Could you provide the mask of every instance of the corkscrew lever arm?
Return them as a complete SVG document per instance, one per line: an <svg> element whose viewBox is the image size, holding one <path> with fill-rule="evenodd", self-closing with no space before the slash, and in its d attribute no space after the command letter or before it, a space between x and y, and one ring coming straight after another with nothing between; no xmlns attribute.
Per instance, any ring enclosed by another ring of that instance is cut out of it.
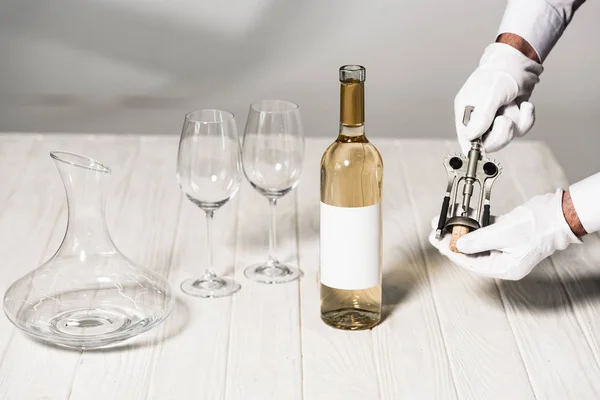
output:
<svg viewBox="0 0 600 400"><path fill-rule="evenodd" d="M436 231L436 237L437 239L441 239L443 230L445 226L450 200L450 195L448 192L444 197L440 214Z"/></svg>
<svg viewBox="0 0 600 400"><path fill-rule="evenodd" d="M443 230L445 229L446 221L448 213L452 191L456 175L450 171L445 164L448 174L448 179L447 186L440 213L437 227L436 232L436 238L441 240Z"/></svg>

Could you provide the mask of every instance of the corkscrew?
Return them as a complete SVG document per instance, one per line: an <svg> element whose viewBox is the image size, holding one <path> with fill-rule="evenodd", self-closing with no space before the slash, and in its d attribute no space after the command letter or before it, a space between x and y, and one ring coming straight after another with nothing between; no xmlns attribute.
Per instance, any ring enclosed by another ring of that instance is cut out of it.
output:
<svg viewBox="0 0 600 400"><path fill-rule="evenodd" d="M460 237L469 232L490 225L490 198L492 185L502 171L501 165L494 160L486 157L483 153L481 138L471 141L471 147L466 157L456 154L449 154L444 160L444 164L448 177L448 181L436 232L436 238L441 239L444 233L452 233L450 245L452 251L459 252L456 247L456 242ZM466 106L462 123L466 126L475 107ZM477 187L479 193L475 208L471 207L474 191ZM458 194L462 193L462 200L457 202Z"/></svg>

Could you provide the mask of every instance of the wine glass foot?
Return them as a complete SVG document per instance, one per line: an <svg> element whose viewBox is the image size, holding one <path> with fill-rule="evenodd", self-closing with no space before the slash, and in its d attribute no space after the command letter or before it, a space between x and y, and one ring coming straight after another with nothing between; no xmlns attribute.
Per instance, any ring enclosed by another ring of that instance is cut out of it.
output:
<svg viewBox="0 0 600 400"><path fill-rule="evenodd" d="M274 284L291 282L300 278L303 274L300 269L287 265L279 263L272 264L270 265L266 263L261 263L247 267L244 272L244 275L250 280L261 283Z"/></svg>
<svg viewBox="0 0 600 400"><path fill-rule="evenodd" d="M181 290L185 293L191 296L205 298L216 298L229 296L237 292L241 289L241 285L232 278L228 277L219 277L214 274L210 273L198 278L188 278L181 283Z"/></svg>

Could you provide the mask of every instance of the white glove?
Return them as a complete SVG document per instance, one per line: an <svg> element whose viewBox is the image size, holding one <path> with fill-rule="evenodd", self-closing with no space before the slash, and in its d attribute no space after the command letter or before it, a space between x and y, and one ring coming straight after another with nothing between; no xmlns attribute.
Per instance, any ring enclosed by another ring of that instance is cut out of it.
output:
<svg viewBox="0 0 600 400"><path fill-rule="evenodd" d="M488 152L498 151L506 146L513 138L525 135L533 126L535 119L534 107L532 103L528 102L534 87L539 81L539 76L543 71L543 66L527 57L518 50L507 44L501 43L491 43L486 49L480 61L478 68L472 73L456 96L454 102L455 123L459 143L464 154L468 154L470 146L469 142L481 136L493 125L492 131L482 139L484 149ZM463 117L466 106L474 106L468 126L463 125Z"/></svg>
<svg viewBox="0 0 600 400"><path fill-rule="evenodd" d="M563 250L573 243L582 243L572 231L564 217L562 209L562 190L558 189L555 193L536 196L499 218L492 224L467 234L457 240L456 247L462 254L451 251L449 246L451 235L446 233L441 240L435 238L438 217L432 221L432 231L429 237L431 244L458 266L482 276L508 280L519 280L528 274L544 259L558 250Z"/></svg>

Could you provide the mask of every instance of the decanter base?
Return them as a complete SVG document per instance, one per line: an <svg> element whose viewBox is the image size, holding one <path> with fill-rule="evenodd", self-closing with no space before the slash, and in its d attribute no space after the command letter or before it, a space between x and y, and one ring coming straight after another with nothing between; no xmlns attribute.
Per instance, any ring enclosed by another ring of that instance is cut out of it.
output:
<svg viewBox="0 0 600 400"><path fill-rule="evenodd" d="M112 335L126 331L133 324L135 317L125 313L121 310L103 309L94 308L96 309L81 309L64 312L51 319L49 323L49 327L52 332L59 335L76 338L81 338L92 337L102 335ZM145 324L146 320L141 323Z"/></svg>
<svg viewBox="0 0 600 400"><path fill-rule="evenodd" d="M30 326L18 326L25 332L43 341L52 343L58 346L79 349L91 349L108 346L134 337L151 329L161 322L163 318L151 318L137 314L133 309L125 309L104 307L102 308L79 308L60 312L48 320L47 324L38 324Z"/></svg>

